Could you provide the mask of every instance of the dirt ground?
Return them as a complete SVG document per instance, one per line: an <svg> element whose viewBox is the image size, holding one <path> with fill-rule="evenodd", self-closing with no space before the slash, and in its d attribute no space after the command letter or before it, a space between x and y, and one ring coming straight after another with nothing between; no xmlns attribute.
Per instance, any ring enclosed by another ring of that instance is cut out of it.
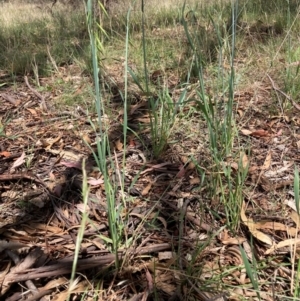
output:
<svg viewBox="0 0 300 301"><path fill-rule="evenodd" d="M106 195L102 176L87 144L95 148L96 135L88 120L96 120L96 115L87 111L85 107L57 107L57 99L63 94L51 78L44 78L39 82L48 89L40 93L30 77L18 81L16 85L6 84L1 87L0 167L1 293L3 300L65 300L68 292L72 292L72 300L173 300L238 300L241 296L253 298L257 295L249 285L249 279L244 269L239 269L243 262L239 244L246 248L249 261L255 258L259 267L259 279L267 284L262 286L261 299L276 300L272 296L288 295L293 266L298 259L298 250L292 240L298 229L299 221L293 203L293 183L294 165L299 159L299 107L290 99L282 100L282 92L270 76L259 82L255 82L246 89L235 93L235 105L243 164L249 164L249 172L243 192L244 200L241 216L241 229L233 236L225 229L226 217L218 195L211 200L196 163L188 159L193 155L201 169L210 172L206 127L198 116L186 123L179 120L174 135L177 142L169 145L160 159L153 159L150 151L149 127L139 133L143 139L143 143L133 135L129 135L124 148L121 125L124 112L114 104L110 108L117 118L113 120L102 117L110 132L112 156L107 158L107 164L113 183L120 188L116 197L120 218L125 221L124 239L131 243L120 248L117 260L122 267L118 272L115 268L116 256L110 251ZM69 286L69 279L74 261L75 248L83 212L88 211L88 218L79 252L76 271L76 282ZM131 106L129 124L146 123L150 120L145 101L141 99ZM88 77L70 72L66 67L63 77L75 85L74 93L80 93L84 86L92 85ZM82 203L82 159L86 159L87 180L90 187L86 209ZM239 172L238 158L224 158L224 165ZM272 278L278 272L283 282L272 282ZM124 173L124 189L120 180L120 173ZM191 135L187 137L185 127L189 127ZM195 271L188 270L192 261ZM230 291L224 290L224 286L231 286ZM267 266L260 265L260 262L268 262ZM215 279L207 286L209 278ZM250 243L249 234L255 239ZM274 114L270 114L270 108L274 108ZM125 166L122 165L125 151ZM274 94L278 100L274 104ZM223 272L232 269L233 273Z"/></svg>

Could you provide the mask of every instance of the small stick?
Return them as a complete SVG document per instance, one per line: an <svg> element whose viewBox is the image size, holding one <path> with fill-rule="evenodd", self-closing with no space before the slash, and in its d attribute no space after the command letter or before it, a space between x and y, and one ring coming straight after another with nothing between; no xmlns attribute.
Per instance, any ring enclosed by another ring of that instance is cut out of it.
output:
<svg viewBox="0 0 300 301"><path fill-rule="evenodd" d="M15 106L18 106L20 104L20 100L16 100L11 96L7 94L4 94L4 93L0 95L7 101L11 103Z"/></svg>
<svg viewBox="0 0 300 301"><path fill-rule="evenodd" d="M37 178L32 175L24 173L20 173L18 174L1 174L0 177L0 181L7 181L23 179L30 180L37 183L42 185L46 190L50 192L50 191L46 184L41 180Z"/></svg>
<svg viewBox="0 0 300 301"><path fill-rule="evenodd" d="M40 105L42 109L42 110L47 111L48 111L47 104L46 106L45 98L37 91L31 87L28 81L27 75L26 77L25 75L24 79L27 86L41 101Z"/></svg>

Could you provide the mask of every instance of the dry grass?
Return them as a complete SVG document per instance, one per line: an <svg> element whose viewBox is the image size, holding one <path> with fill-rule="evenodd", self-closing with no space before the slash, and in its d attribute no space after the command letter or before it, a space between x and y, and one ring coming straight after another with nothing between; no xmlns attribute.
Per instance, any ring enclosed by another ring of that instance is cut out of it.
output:
<svg viewBox="0 0 300 301"><path fill-rule="evenodd" d="M33 3L29 3L25 1L11 1L7 2L3 2L0 4L1 10L0 9L1 26L4 26L8 28L15 26L19 26L21 24L29 24L35 21L43 21L46 19L47 22L51 23L51 2L43 4ZM54 12L56 8L59 10L64 9L67 7L59 3L58 2L57 7L58 8L54 7Z"/></svg>
<svg viewBox="0 0 300 301"><path fill-rule="evenodd" d="M33 72L43 74L48 74L53 69L55 69L51 60L54 59L57 65L77 59L81 60L85 55L89 44L87 31L85 23L85 17L83 7L75 10L70 6L58 3L50 10L51 2L43 4L31 4L19 1L15 2L2 3L1 16L0 43L2 47L0 54L0 67L11 74L17 75Z"/></svg>
<svg viewBox="0 0 300 301"><path fill-rule="evenodd" d="M153 0L149 1L145 1L145 10L152 14L161 10L172 9L182 9L183 2L177 1L179 2L175 2L171 0L162 1L156 0ZM127 0L122 0L120 1L112 1L111 6L112 11L116 13L121 12L127 11L130 6L134 11L136 11L140 10L141 3L140 2L134 3L133 1ZM187 6L189 7L193 7L196 5L205 5L208 3L205 1L188 0L186 1L185 1ZM216 2L222 3L222 0L219 0L214 2L218 3ZM131 5L134 4L134 6Z"/></svg>

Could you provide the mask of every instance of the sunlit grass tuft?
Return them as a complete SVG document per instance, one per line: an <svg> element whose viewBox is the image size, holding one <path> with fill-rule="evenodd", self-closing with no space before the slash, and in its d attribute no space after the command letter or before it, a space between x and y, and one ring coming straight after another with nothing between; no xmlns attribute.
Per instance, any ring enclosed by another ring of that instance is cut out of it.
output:
<svg viewBox="0 0 300 301"><path fill-rule="evenodd" d="M52 11L45 9L46 5L40 7L35 4L27 4L14 1L14 2L3 3L0 12L0 43L1 47L0 54L0 68L12 74L18 74L31 73L37 66L40 74L45 74L52 70L49 54L58 66L72 63L76 57L79 59L86 59L86 55L88 44L88 37L83 9L72 10L66 7L59 5L54 7Z"/></svg>

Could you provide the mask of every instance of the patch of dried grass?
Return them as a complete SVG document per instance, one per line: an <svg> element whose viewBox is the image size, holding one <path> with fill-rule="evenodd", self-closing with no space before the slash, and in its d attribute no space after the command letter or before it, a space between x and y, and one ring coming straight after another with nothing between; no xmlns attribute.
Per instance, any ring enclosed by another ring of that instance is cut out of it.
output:
<svg viewBox="0 0 300 301"><path fill-rule="evenodd" d="M59 11L70 11L75 9L70 3L58 2L53 5L52 1L43 2L39 3L29 2L17 0L17 1L4 2L0 4L0 14L1 26L8 27L6 28L16 26L20 24L24 24L31 23L35 21L43 20L48 19L50 23L52 17L52 13Z"/></svg>

